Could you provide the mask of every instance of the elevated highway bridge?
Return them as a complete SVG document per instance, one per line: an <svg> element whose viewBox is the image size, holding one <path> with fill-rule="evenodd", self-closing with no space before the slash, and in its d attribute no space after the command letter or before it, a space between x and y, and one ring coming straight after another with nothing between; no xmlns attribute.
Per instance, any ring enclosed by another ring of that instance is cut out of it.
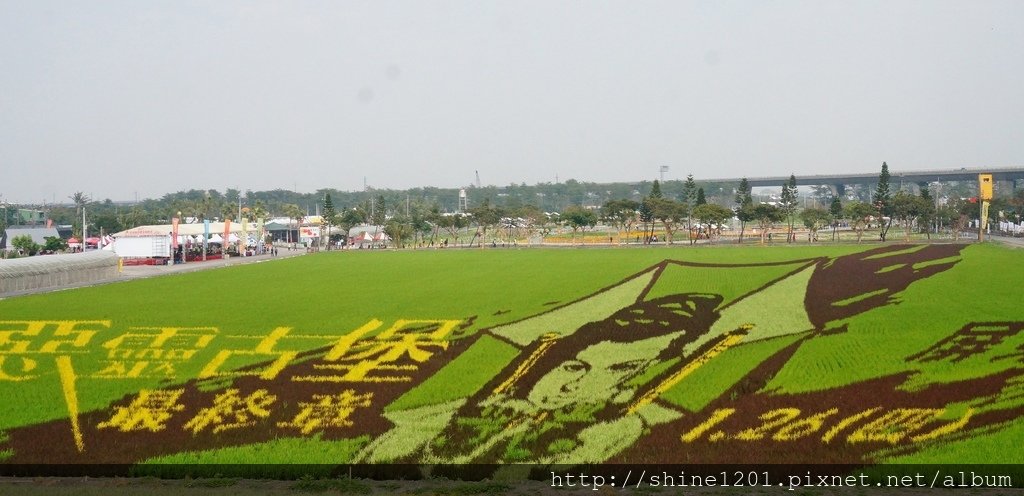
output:
<svg viewBox="0 0 1024 496"><path fill-rule="evenodd" d="M1024 167L991 167L989 168L969 168L903 171L890 170L891 183L905 183L924 184L936 182L977 181L979 173L992 173L994 182L1013 181L1013 187L1024 186ZM797 186L828 186L841 190L845 185L860 184L874 184L878 182L879 172L858 174L796 175ZM770 177L746 177L751 187L774 187L781 186L789 180L789 176L774 176ZM700 182L728 183L739 183L741 178L705 179Z"/></svg>

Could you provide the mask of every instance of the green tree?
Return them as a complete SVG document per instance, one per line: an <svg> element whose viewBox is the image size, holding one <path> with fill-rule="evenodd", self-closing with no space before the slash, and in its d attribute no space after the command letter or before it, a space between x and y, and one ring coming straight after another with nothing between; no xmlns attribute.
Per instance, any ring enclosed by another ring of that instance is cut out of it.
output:
<svg viewBox="0 0 1024 496"><path fill-rule="evenodd" d="M662 222L665 230L668 243L672 245L675 232L682 222L688 215L689 209L685 203L679 202L668 198L658 197L650 198L650 207L653 218Z"/></svg>
<svg viewBox="0 0 1024 496"><path fill-rule="evenodd" d="M660 184L658 180L654 180L651 190L648 196L654 198L662 198L663 196Z"/></svg>
<svg viewBox="0 0 1024 496"><path fill-rule="evenodd" d="M967 227L969 219L973 209L971 203L958 199L952 199L938 209L935 215L937 220L941 226L945 226L950 236L955 240L959 240L960 235Z"/></svg>
<svg viewBox="0 0 1024 496"><path fill-rule="evenodd" d="M572 230L573 234L572 241L574 244L577 231L581 231L585 233L587 229L595 226L597 222L597 215L592 211L576 205L571 205L563 211L561 217Z"/></svg>
<svg viewBox="0 0 1024 496"><path fill-rule="evenodd" d="M830 211L820 207L813 207L804 209L800 212L799 216L804 226L808 228L811 234L811 241L817 241L817 233L820 228L829 225L831 220L831 215Z"/></svg>
<svg viewBox="0 0 1024 496"><path fill-rule="evenodd" d="M699 206L707 204L706 196L705 195L705 191L703 187L698 188L694 206Z"/></svg>
<svg viewBox="0 0 1024 496"><path fill-rule="evenodd" d="M653 226L654 218L652 204L655 198L650 196L643 199L638 207L638 217L643 225L644 237L644 244L649 244L652 236L653 236L654 224Z"/></svg>
<svg viewBox="0 0 1024 496"><path fill-rule="evenodd" d="M478 227L477 231L474 238L479 246L482 241L485 237L488 229L498 224L503 216L503 212L497 207L492 205L489 198L485 198L479 205L469 208L469 213ZM471 239L470 245L473 244Z"/></svg>
<svg viewBox="0 0 1024 496"><path fill-rule="evenodd" d="M522 220L519 226L525 233L525 237L530 238L542 230L548 221L547 215L537 206L530 204L526 204L519 208L516 213Z"/></svg>
<svg viewBox="0 0 1024 496"><path fill-rule="evenodd" d="M739 235L738 242L742 244L746 223L754 220L754 209L750 186L748 181L745 177L741 179L736 191L734 202L736 206L734 209L735 214L741 224L741 230Z"/></svg>
<svg viewBox="0 0 1024 496"><path fill-rule="evenodd" d="M221 202L220 208L221 220L224 221L230 220L236 222L240 222L240 219L236 218L237 207L236 204L227 202Z"/></svg>
<svg viewBox="0 0 1024 496"><path fill-rule="evenodd" d="M300 229L304 214L298 205L292 204L285 204L283 207L283 211L286 217L296 222L296 227L295 229L296 233ZM292 230L289 228L288 237L288 242L297 242L297 239L292 239Z"/></svg>
<svg viewBox="0 0 1024 496"><path fill-rule="evenodd" d="M892 220L892 213L891 196L889 184L890 180L890 174L888 168L887 163L883 162L875 192L872 198L872 203L881 218L882 228L880 232L880 240L884 242L887 236L888 230Z"/></svg>
<svg viewBox="0 0 1024 496"><path fill-rule="evenodd" d="M693 227L693 220L692 213L693 209L696 205L698 187L694 179L692 174L688 174L687 178L683 186L682 192L680 195L680 201L687 207L686 226L687 231L692 231ZM690 240L691 244L695 242L694 236L690 236Z"/></svg>
<svg viewBox="0 0 1024 496"><path fill-rule="evenodd" d="M921 219L930 219L934 209L932 202L928 199L902 191L898 191L891 199L892 213L893 218L897 220L903 225L905 233L905 240L909 242L911 233L914 227L924 223Z"/></svg>
<svg viewBox="0 0 1024 496"><path fill-rule="evenodd" d="M397 248L404 248L406 241L412 236L413 231L410 219L403 215L396 215L388 219L383 227L384 233L391 238L393 246Z"/></svg>
<svg viewBox="0 0 1024 496"><path fill-rule="evenodd" d="M843 207L838 196L832 198L829 210L831 219L832 233L832 241L836 241L836 231L840 220L843 219Z"/></svg>
<svg viewBox="0 0 1024 496"><path fill-rule="evenodd" d="M323 208L323 214L324 236L331 240L331 227L336 224L337 212L332 201L330 193L326 193L324 197ZM331 243L327 243L327 250L331 249Z"/></svg>
<svg viewBox="0 0 1024 496"><path fill-rule="evenodd" d="M767 234L774 224L783 220L783 213L779 208L773 205L765 203L761 203L753 207L752 216L756 220L761 231L760 235L761 239L761 244L764 244Z"/></svg>
<svg viewBox="0 0 1024 496"><path fill-rule="evenodd" d="M706 227L710 239L714 239L710 236L720 236L722 227L726 223L731 219L734 213L729 209L716 204L711 204L705 203L695 207L693 211L693 216L697 219L699 224Z"/></svg>
<svg viewBox="0 0 1024 496"><path fill-rule="evenodd" d="M451 237L453 244L458 244L459 240L459 233L461 230L469 225L467 216L461 213L455 212L457 213L450 213L442 214L438 220L439 224Z"/></svg>
<svg viewBox="0 0 1024 496"><path fill-rule="evenodd" d="M927 237L930 241L931 227L935 220L936 210L935 200L931 195L927 183L921 187L920 198L920 211L918 219L918 225L926 234Z"/></svg>
<svg viewBox="0 0 1024 496"><path fill-rule="evenodd" d="M83 192L79 191L69 197L76 207L75 216L75 220L73 223L73 234L83 239L84 244L84 231L82 223L83 216L82 213L86 206L91 200L91 198Z"/></svg>
<svg viewBox="0 0 1024 496"><path fill-rule="evenodd" d="M39 251L40 245L34 242L31 236L27 235L19 235L21 236L16 236L11 240L11 244L14 248L19 250L22 254L30 256L36 255Z"/></svg>
<svg viewBox="0 0 1024 496"><path fill-rule="evenodd" d="M427 213L421 209L417 209L412 211L410 222L414 237L417 238L419 243L423 243L428 235L435 229L433 224L427 220ZM413 243L414 242L418 241L414 238Z"/></svg>
<svg viewBox="0 0 1024 496"><path fill-rule="evenodd" d="M878 213L874 206L858 201L849 201L843 207L843 216L850 222L850 226L854 229L857 235L857 243L861 241L864 231L874 217Z"/></svg>
<svg viewBox="0 0 1024 496"><path fill-rule="evenodd" d="M629 237L630 230L637 217L637 211L640 205L637 201L627 199L607 200L601 208L601 215L604 221L616 227L621 234L622 229L626 231L626 237Z"/></svg>
<svg viewBox="0 0 1024 496"><path fill-rule="evenodd" d="M43 239L45 239L45 243L42 248L44 250L53 253L67 250L68 246L67 242L61 238L57 236L48 236Z"/></svg>
<svg viewBox="0 0 1024 496"><path fill-rule="evenodd" d="M340 215L338 221L338 227L342 230L347 242L347 238L350 231L355 226L367 223L368 217L367 212L358 206L353 208L345 209Z"/></svg>
<svg viewBox="0 0 1024 496"><path fill-rule="evenodd" d="M787 242L794 242L794 216L798 202L798 192L795 175L791 174L790 178L782 187L781 193L780 210L782 215L787 222L788 226L787 237Z"/></svg>
<svg viewBox="0 0 1024 496"><path fill-rule="evenodd" d="M378 195L376 198L371 200L370 211L370 215L369 219L371 223L379 228L385 224L387 217L387 203L383 195Z"/></svg>

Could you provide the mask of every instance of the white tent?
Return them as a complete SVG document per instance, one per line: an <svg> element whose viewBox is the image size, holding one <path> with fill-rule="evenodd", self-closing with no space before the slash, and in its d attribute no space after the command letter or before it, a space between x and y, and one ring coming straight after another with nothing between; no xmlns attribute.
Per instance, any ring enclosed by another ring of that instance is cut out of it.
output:
<svg viewBox="0 0 1024 496"><path fill-rule="evenodd" d="M154 225L140 226L113 234L114 238L127 237L142 237L157 236L161 235L165 236L173 233L173 226L169 224L164 225ZM182 223L178 225L178 234L183 235L202 236L205 231L204 223ZM230 232L239 233L245 231L254 233L258 231L258 225L252 222L248 223L243 227L242 223L231 222L229 228ZM210 222L209 233L224 233L224 222Z"/></svg>

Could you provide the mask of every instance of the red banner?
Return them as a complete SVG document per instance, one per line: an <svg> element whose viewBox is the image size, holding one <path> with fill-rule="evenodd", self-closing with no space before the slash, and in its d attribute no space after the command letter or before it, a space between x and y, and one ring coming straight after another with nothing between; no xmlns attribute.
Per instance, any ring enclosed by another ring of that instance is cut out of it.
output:
<svg viewBox="0 0 1024 496"><path fill-rule="evenodd" d="M230 219L225 219L224 226L223 238L222 247L223 252L225 253L227 252L227 248L229 244L230 228L230 223L231 223Z"/></svg>

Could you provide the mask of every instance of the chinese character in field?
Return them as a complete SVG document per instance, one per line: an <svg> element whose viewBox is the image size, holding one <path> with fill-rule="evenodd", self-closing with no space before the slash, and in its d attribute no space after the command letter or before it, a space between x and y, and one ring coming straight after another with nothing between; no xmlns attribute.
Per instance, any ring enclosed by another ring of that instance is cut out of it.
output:
<svg viewBox="0 0 1024 496"><path fill-rule="evenodd" d="M292 328L286 327L277 327L269 334L263 337L245 336L230 336L235 338L252 339L260 339L252 350L225 349L219 352L199 373L198 378L255 376L265 380L272 380L294 359L298 356L298 351L291 350L285 351L277 349L280 340L287 337ZM250 361L254 360L269 363L258 369L249 364L241 362L237 363L230 362L234 358Z"/></svg>
<svg viewBox="0 0 1024 496"><path fill-rule="evenodd" d="M45 356L67 356L89 352L86 348L96 333L110 327L110 321L46 321L0 321L0 381L24 381L39 378L39 359Z"/></svg>
<svg viewBox="0 0 1024 496"><path fill-rule="evenodd" d="M86 347L97 332L110 327L110 321L47 321L0 321L0 355L33 353L46 354L66 354L72 352L83 352L82 348Z"/></svg>
<svg viewBox="0 0 1024 496"><path fill-rule="evenodd" d="M315 431L332 427L337 428L350 427L354 423L348 419L356 409L370 406L373 393L358 394L353 390L346 390L338 394L332 395L313 395L314 402L300 402L301 411L291 422L279 422L278 427L299 429L303 435L307 435Z"/></svg>
<svg viewBox="0 0 1024 496"><path fill-rule="evenodd" d="M37 360L21 356L15 357L8 357L0 354L0 381L5 381L18 382L33 379L39 376L29 373L35 370L38 364Z"/></svg>
<svg viewBox="0 0 1024 496"><path fill-rule="evenodd" d="M213 433L255 425L257 420L269 417L270 413L269 407L277 400L276 396L269 394L267 390L260 389L245 397L240 397L238 389L229 389L215 397L213 406L202 409L195 417L185 424L184 429L196 434L212 426Z"/></svg>
<svg viewBox="0 0 1024 496"><path fill-rule="evenodd" d="M341 338L324 357L325 364L314 364L314 370L325 372L317 375L294 376L292 380L300 382L367 382L372 383L413 381L410 373L418 370L419 365L429 360L435 352L447 349L449 342L443 339L462 321L458 320L411 320L399 319L389 328L371 337L366 336L383 324L378 320L374 320Z"/></svg>
<svg viewBox="0 0 1024 496"><path fill-rule="evenodd" d="M102 362L102 369L93 374L93 378L119 379L126 378L151 377L172 378L177 376L176 366L186 362L211 342L216 335L218 329L210 327L136 327L129 332L108 341L101 345L107 350L107 360Z"/></svg>
<svg viewBox="0 0 1024 496"><path fill-rule="evenodd" d="M182 405L178 404L178 400L184 392L184 388L174 390L141 390L134 400L126 407L115 407L115 413L110 419L97 425L98 429L114 428L122 432L131 432L147 430L151 432L158 432L164 429L167 421L171 418L173 414L184 409Z"/></svg>

